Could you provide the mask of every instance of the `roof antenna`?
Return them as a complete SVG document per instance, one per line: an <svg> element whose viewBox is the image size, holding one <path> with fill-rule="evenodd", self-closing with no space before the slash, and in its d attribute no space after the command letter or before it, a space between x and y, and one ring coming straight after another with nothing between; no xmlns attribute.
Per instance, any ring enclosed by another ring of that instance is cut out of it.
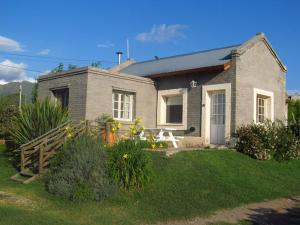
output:
<svg viewBox="0 0 300 225"><path fill-rule="evenodd" d="M127 39L127 60L131 59L130 58L129 44L129 39Z"/></svg>

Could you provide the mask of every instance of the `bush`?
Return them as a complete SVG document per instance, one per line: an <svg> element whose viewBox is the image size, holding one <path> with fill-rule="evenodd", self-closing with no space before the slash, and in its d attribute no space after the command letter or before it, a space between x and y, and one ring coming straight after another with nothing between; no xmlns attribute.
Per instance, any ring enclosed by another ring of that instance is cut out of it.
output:
<svg viewBox="0 0 300 225"><path fill-rule="evenodd" d="M285 160L297 158L299 157L299 152L300 148L299 141L290 128L285 126L282 122L278 121L274 122L267 121L263 124L255 124L245 125L239 128L237 132L238 139L236 144L236 148L238 151L248 155L256 159L265 160L271 159L273 157L277 160Z"/></svg>
<svg viewBox="0 0 300 225"><path fill-rule="evenodd" d="M284 126L281 126L277 127L277 132L275 144L274 149L275 149L274 154L274 158L277 160L285 160L296 159L300 157L300 145L299 140L295 135L291 129L287 128Z"/></svg>
<svg viewBox="0 0 300 225"><path fill-rule="evenodd" d="M270 159L272 154L271 149L267 146L268 144L263 142L262 139L267 139L266 128L262 125L250 124L252 125L245 125L241 127L237 130L238 139L236 144L236 148L238 151L248 155L256 159L267 160L265 159Z"/></svg>
<svg viewBox="0 0 300 225"><path fill-rule="evenodd" d="M44 100L39 100L32 104L27 104L22 106L21 111L18 116L14 117L12 123L12 128L10 132L12 137L16 144L21 145L30 141L40 136L62 124L69 120L68 112L66 110L62 109L61 105L54 102L47 98Z"/></svg>
<svg viewBox="0 0 300 225"><path fill-rule="evenodd" d="M152 171L151 163L152 164L150 155L146 151L142 150L142 146L139 141L131 140L123 140L114 145L111 149L110 154L109 165L110 173L120 187L126 190L132 189L138 189L143 188L145 184L149 181Z"/></svg>
<svg viewBox="0 0 300 225"><path fill-rule="evenodd" d="M292 100L288 101L288 120L289 126L295 135L299 138L300 138L300 100Z"/></svg>
<svg viewBox="0 0 300 225"><path fill-rule="evenodd" d="M17 116L19 111L18 108L19 95L17 94L11 94L13 95L1 96L0 97L0 139L9 139L9 132L11 129L11 122L14 117Z"/></svg>
<svg viewBox="0 0 300 225"><path fill-rule="evenodd" d="M49 171L45 177L45 182L46 190L51 193L74 201L96 200L99 201L111 195L115 189L111 178L110 179L107 167L107 160L106 153L99 140L87 135L82 135L73 140L68 141L63 147L62 151L58 153L51 162Z"/></svg>

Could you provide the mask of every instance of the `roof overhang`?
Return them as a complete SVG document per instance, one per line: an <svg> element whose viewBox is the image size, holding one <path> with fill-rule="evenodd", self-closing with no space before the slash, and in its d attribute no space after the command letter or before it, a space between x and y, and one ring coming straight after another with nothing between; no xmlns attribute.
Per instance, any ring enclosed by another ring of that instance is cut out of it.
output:
<svg viewBox="0 0 300 225"><path fill-rule="evenodd" d="M196 68L184 70L176 71L161 73L156 74L146 75L143 77L153 78L157 78L173 76L185 75L188 73L206 73L221 72L227 70L231 67L231 63L230 62L222 64L206 67Z"/></svg>

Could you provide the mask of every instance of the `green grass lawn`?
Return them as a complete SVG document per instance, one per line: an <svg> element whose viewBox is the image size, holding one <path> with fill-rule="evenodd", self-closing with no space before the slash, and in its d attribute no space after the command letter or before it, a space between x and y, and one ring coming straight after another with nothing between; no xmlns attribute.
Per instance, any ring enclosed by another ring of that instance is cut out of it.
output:
<svg viewBox="0 0 300 225"><path fill-rule="evenodd" d="M28 198L33 201L33 206L23 206L11 204L0 204L0 224L18 225L71 224L133 224L150 223L159 221L189 218L206 215L219 209L239 206L246 203L263 201L269 199L300 195L300 161L292 161L281 163L273 161L260 161L254 160L242 154L232 151L222 151L206 150L180 153L170 158L164 158L157 154L153 154L154 166L154 175L152 181L142 192L120 193L103 202L74 203L52 196L44 191L42 182L38 181L25 185L9 180L10 176L16 173L15 169L9 163L3 153L4 147L0 145L0 191L3 191Z"/></svg>

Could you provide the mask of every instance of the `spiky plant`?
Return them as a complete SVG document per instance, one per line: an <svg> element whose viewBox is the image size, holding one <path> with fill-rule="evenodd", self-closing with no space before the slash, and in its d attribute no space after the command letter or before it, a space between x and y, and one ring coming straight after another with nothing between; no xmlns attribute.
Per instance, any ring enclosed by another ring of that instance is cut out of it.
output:
<svg viewBox="0 0 300 225"><path fill-rule="evenodd" d="M62 109L61 105L47 98L43 100L37 100L35 103L23 105L20 112L18 116L14 117L12 123L12 128L10 132L13 139L16 144L21 145L30 141L40 136L62 124L69 120L68 110Z"/></svg>

